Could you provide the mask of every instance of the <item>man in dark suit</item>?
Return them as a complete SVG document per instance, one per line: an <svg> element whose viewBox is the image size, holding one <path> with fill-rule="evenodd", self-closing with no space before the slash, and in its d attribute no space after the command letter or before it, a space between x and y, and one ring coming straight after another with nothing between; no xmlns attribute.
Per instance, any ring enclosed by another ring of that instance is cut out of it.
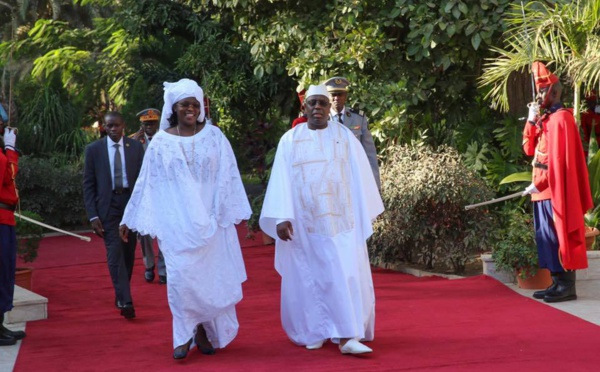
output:
<svg viewBox="0 0 600 372"><path fill-rule="evenodd" d="M104 239L107 253L107 263L115 291L115 305L121 310L121 315L128 319L135 318L135 313L130 288L130 281L134 264L136 240L135 233L131 233L127 243L123 242L119 235L119 225L142 165L144 150L141 143L123 136L125 125L122 115L117 112L108 112L104 117L107 136L88 145L85 150L85 161L83 187L84 199L87 214L95 234Z"/></svg>

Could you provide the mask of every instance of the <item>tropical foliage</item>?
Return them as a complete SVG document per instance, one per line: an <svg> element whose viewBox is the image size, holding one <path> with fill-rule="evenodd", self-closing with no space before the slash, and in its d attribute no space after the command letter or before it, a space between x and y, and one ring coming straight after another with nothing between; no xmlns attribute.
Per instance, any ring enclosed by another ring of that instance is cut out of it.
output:
<svg viewBox="0 0 600 372"><path fill-rule="evenodd" d="M247 136L256 128L268 122L276 139L298 111L294 90L333 75L345 75L354 83L350 103L369 113L375 137L384 142L408 141L422 137L425 130L430 143L435 146L445 142L448 133L468 116L467 106L477 94L473 84L487 50L503 31L502 13L509 4L509 0L475 1L444 0L439 2L401 1L370 2L353 0L336 0L323 3L315 0L298 2L253 0L243 1L167 1L155 0L95 1L74 1L77 12L66 12L66 2L61 2L56 13L41 13L42 19L19 18L21 25L12 42L5 42L0 48L1 53L43 82L55 75L82 112L82 124L90 124L101 119L100 112L107 109L126 109L133 98L135 85L142 76L147 86L147 106L156 106L160 98L162 81L186 77L198 79L212 101L215 116L238 150L244 149ZM130 122L136 109L129 108Z"/></svg>
<svg viewBox="0 0 600 372"><path fill-rule="evenodd" d="M496 107L504 110L508 109L507 87L511 73L528 70L532 61L538 60L546 62L557 74L573 84L574 91L573 98L576 113L578 113L581 86L585 83L588 91L598 86L600 80L600 0L577 0L575 1L531 1L512 5L506 17L506 22L509 26L504 36L506 47L495 46L490 49L496 54L488 59L480 82L482 86L491 86L488 96Z"/></svg>
<svg viewBox="0 0 600 372"><path fill-rule="evenodd" d="M486 246L494 226L494 217L485 209L465 211L464 206L478 201L490 199L494 194L479 178L462 163L460 155L452 148L441 146L436 150L420 144L388 148L389 161L381 168L382 186L381 194L387 209L374 225L374 233L369 243L372 260L377 264L388 262L394 263L400 261L423 264L426 269L432 269L435 265L446 267L458 274L464 272L465 266L473 256Z"/></svg>

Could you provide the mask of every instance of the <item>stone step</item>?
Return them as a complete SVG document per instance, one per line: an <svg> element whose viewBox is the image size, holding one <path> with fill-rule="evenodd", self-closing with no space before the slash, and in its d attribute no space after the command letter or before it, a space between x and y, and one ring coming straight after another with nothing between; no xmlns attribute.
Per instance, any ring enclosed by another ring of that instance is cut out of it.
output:
<svg viewBox="0 0 600 372"><path fill-rule="evenodd" d="M600 280L600 251L587 251L588 265L588 269L578 270L576 272L577 281L588 280ZM482 254L481 259L483 266L483 273L496 279L504 283L515 283L516 281L514 273L509 273L505 271L499 270L496 267L491 254Z"/></svg>
<svg viewBox="0 0 600 372"><path fill-rule="evenodd" d="M5 323L10 324L31 321L47 319L48 315L47 307L48 299L35 293L23 288L19 286L15 286L14 300L13 301L14 308L5 314Z"/></svg>

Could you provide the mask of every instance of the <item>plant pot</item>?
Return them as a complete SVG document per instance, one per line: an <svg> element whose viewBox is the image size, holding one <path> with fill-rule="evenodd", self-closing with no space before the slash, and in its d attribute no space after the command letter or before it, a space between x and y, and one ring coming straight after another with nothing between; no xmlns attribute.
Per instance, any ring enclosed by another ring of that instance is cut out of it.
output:
<svg viewBox="0 0 600 372"><path fill-rule="evenodd" d="M597 236L600 234L600 230L596 228L589 227L585 227L586 250L592 250L595 241Z"/></svg>
<svg viewBox="0 0 600 372"><path fill-rule="evenodd" d="M518 287L524 289L546 289L552 284L552 280L550 271L546 269L538 269L536 274L523 280L518 274L517 277Z"/></svg>
<svg viewBox="0 0 600 372"><path fill-rule="evenodd" d="M32 280L33 268L16 268L15 279L15 285L19 286L30 291L32 290Z"/></svg>

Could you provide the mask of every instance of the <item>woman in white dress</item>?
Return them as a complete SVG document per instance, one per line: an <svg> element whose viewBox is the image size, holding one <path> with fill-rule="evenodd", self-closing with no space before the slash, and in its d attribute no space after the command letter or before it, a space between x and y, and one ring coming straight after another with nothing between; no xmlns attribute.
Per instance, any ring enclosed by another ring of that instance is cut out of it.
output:
<svg viewBox="0 0 600 372"><path fill-rule="evenodd" d="M235 225L252 214L232 149L227 139L217 127L204 123L203 91L193 80L183 79L175 83L165 83L164 105L161 120L161 129L155 136L146 151L143 166L121 223L121 234L124 238L129 229L158 238L166 262L168 281L168 301L173 317L173 358L179 359L185 358L191 346L196 345L203 354L215 354L215 348L223 348L235 338L239 327L234 306L243 298L241 285L247 278Z"/></svg>

